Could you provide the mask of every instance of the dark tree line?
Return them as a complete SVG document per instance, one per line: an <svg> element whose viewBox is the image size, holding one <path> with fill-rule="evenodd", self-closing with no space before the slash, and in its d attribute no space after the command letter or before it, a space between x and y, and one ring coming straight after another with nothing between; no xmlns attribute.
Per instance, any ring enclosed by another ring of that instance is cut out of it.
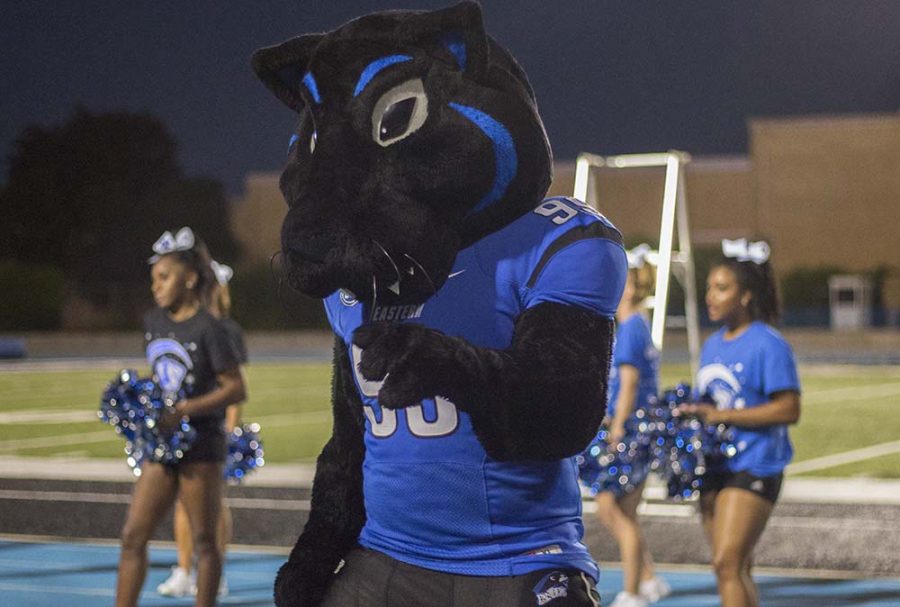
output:
<svg viewBox="0 0 900 607"><path fill-rule="evenodd" d="M159 118L146 114L119 112L94 113L78 108L63 125L26 127L13 144L8 164L8 177L0 195L3 221L0 239L0 259L26 266L59 269L67 289L100 306L132 306L148 289L148 268L145 260L151 255L151 245L162 232L188 225L204 239L217 258L233 263L239 251L230 230L228 202L221 184L215 180L185 176L177 160L175 141ZM16 295L34 297L40 294Z"/></svg>

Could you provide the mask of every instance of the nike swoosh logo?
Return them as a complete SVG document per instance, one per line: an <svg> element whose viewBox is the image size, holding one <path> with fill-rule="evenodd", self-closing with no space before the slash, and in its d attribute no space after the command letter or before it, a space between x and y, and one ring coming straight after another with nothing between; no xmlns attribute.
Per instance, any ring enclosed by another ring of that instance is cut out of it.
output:
<svg viewBox="0 0 900 607"><path fill-rule="evenodd" d="M467 270L465 269L449 274L448 277L448 279L459 275L465 272Z"/></svg>

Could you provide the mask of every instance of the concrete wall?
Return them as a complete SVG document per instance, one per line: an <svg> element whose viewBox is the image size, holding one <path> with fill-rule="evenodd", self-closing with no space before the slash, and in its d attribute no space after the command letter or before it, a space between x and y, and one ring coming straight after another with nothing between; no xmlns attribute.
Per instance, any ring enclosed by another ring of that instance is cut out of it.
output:
<svg viewBox="0 0 900 607"><path fill-rule="evenodd" d="M895 274L885 285L885 297L890 307L900 307L900 287L896 274L900 269L900 246L897 239L900 226L900 114L756 120L750 122L750 148L754 166L756 194L760 225L771 240L782 270L793 267L832 264L854 271L870 270L880 265L890 266Z"/></svg>

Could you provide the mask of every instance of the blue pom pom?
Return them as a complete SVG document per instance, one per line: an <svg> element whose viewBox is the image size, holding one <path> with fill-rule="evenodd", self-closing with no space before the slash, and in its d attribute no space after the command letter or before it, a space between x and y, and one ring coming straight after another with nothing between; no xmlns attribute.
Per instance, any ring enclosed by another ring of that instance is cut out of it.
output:
<svg viewBox="0 0 900 607"><path fill-rule="evenodd" d="M183 394L167 394L151 379L139 377L134 370L121 370L116 379L109 383L102 395L98 415L100 420L113 426L114 430L126 440L126 460L136 476L140 476L142 462L149 461L170 465L177 464L196 439L196 430L189 424L183 421L171 434L162 434L157 424L168 408L173 406L178 399L183 398Z"/></svg>
<svg viewBox="0 0 900 607"><path fill-rule="evenodd" d="M681 501L698 497L706 471L721 465L724 459L733 455L734 449L729 443L731 430L723 425L715 427L703 425L698 418L676 415L679 406L690 401L691 388L683 383L674 388L665 392L659 400L659 405L650 411L655 434L651 451L653 462L651 467L662 475L671 499Z"/></svg>
<svg viewBox="0 0 900 607"><path fill-rule="evenodd" d="M227 438L227 451L224 472L225 479L229 482L235 484L240 483L246 475L265 465L263 443L259 436L260 424L253 423L234 428Z"/></svg>
<svg viewBox="0 0 900 607"><path fill-rule="evenodd" d="M608 431L602 428L585 452L576 458L581 479L593 495L603 491L610 491L619 496L632 491L642 483L651 471L661 475L671 499L679 501L698 497L706 470L719 466L736 452L731 430L723 425L715 427L703 425L697 418L677 415L678 406L691 401L691 387L685 384L680 384L657 398L652 398L626 422L624 440L613 446L607 442Z"/></svg>
<svg viewBox="0 0 900 607"><path fill-rule="evenodd" d="M608 441L608 431L602 428L582 455L581 460L575 459L579 465L579 476L592 495L609 490L617 496L632 492L645 481L651 467L650 446L652 439L646 419L648 416L646 411L639 409L632 418L627 421L624 428L625 434L619 443L611 445Z"/></svg>

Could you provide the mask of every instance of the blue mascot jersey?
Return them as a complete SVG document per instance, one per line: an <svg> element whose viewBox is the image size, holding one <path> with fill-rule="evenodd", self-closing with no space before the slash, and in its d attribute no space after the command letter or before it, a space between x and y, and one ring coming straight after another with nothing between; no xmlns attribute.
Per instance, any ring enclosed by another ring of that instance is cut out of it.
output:
<svg viewBox="0 0 900 607"><path fill-rule="evenodd" d="M581 498L574 458L550 462L499 462L488 456L475 436L469 416L445 398L428 399L418 405L395 411L380 408L377 397L381 382L365 381L355 368L361 351L351 344L354 330L369 319L420 323L481 347L504 349L511 345L515 320L527 309L547 301L578 306L605 317L613 316L624 286L627 263L620 234L601 214L570 198L548 198L532 212L459 252L449 278L437 293L421 305L371 307L357 302L339 291L324 300L331 326L352 353L353 372L366 414L364 492L367 520L359 538L360 544L416 566L459 574L487 576L519 575L543 568L576 567L597 580L599 570L582 542Z"/></svg>
<svg viewBox="0 0 900 607"><path fill-rule="evenodd" d="M712 402L720 409L738 409L754 407L768 402L774 393L787 390L801 391L793 351L780 333L765 323L755 320L744 333L732 340L724 340L724 328L719 330L706 341L702 349L696 389L700 397ZM733 472L746 471L757 476L769 476L781 473L793 457L793 448L789 439L787 425L778 424L766 427L748 428L733 426L736 455L726 460L726 467Z"/></svg>
<svg viewBox="0 0 900 607"><path fill-rule="evenodd" d="M635 313L618 325L610 372L609 391L609 402L606 415L613 418L620 388L619 369L620 365L631 365L639 371L639 381L637 398L632 414L639 408L644 408L658 397L659 352L652 343L650 328L643 314Z"/></svg>

